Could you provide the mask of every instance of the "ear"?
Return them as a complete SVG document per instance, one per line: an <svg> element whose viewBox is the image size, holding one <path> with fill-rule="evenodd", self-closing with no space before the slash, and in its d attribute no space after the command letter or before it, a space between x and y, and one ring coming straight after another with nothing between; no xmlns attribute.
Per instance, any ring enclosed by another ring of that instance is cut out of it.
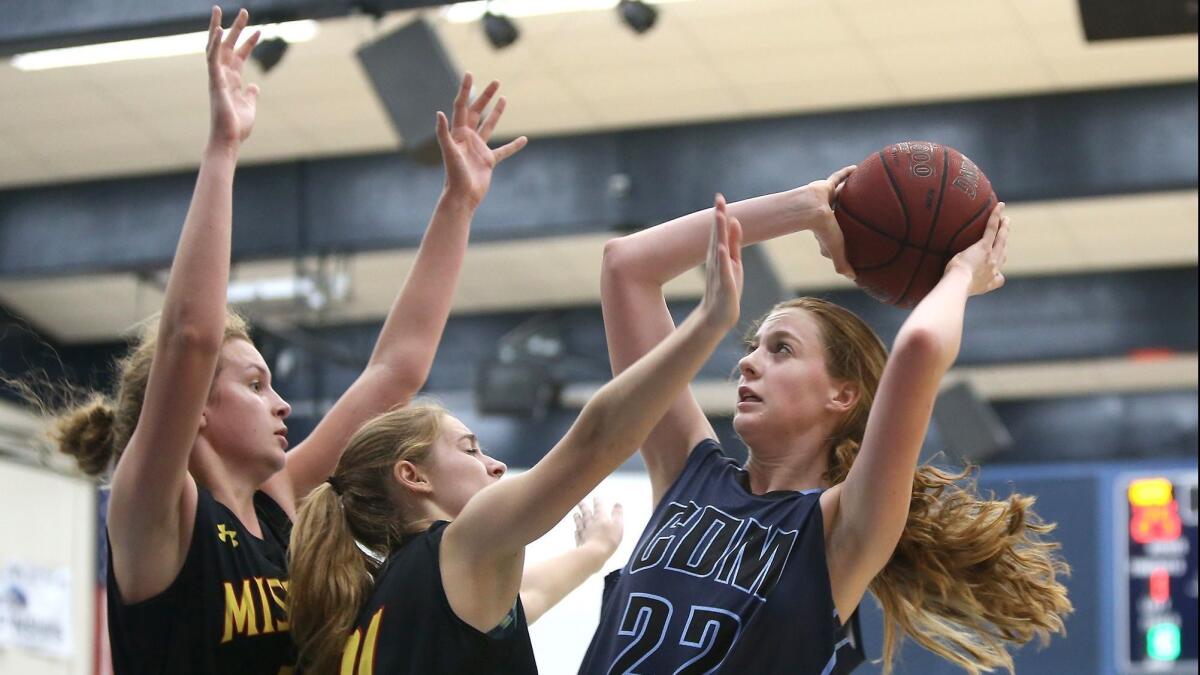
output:
<svg viewBox="0 0 1200 675"><path fill-rule="evenodd" d="M202 410L200 423L198 428L201 430L205 429L207 425L207 418L208 416L207 411L207 407L203 410Z"/></svg>
<svg viewBox="0 0 1200 675"><path fill-rule="evenodd" d="M857 384L849 381L837 382L833 383L834 388L826 406L829 411L839 414L849 413L857 404L860 398L861 393Z"/></svg>
<svg viewBox="0 0 1200 675"><path fill-rule="evenodd" d="M393 467L393 477L401 488L415 494L422 495L429 495L434 488L425 473L415 464L407 460L400 460Z"/></svg>

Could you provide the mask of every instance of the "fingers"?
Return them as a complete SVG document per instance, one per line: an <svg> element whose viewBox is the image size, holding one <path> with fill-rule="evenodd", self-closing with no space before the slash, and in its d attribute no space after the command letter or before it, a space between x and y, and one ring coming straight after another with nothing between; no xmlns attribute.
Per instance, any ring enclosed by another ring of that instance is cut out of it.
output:
<svg viewBox="0 0 1200 675"><path fill-rule="evenodd" d="M450 135L449 128L449 123L445 115L442 111L437 111L435 126L437 139L443 151L447 150L453 146L453 141Z"/></svg>
<svg viewBox="0 0 1200 675"><path fill-rule="evenodd" d="M217 6L213 6L211 13L206 52L211 60L217 50L216 48L220 43L223 32L221 26L221 9Z"/></svg>
<svg viewBox="0 0 1200 675"><path fill-rule="evenodd" d="M469 111L472 118L476 120L480 117L488 105L498 89L500 85L499 81L493 80L488 85L479 97L469 105ZM467 123L470 124L470 119Z"/></svg>
<svg viewBox="0 0 1200 675"><path fill-rule="evenodd" d="M238 41L249 20L249 15L247 10L243 8L238 12L237 16L224 41L222 46L232 50Z"/></svg>
<svg viewBox="0 0 1200 675"><path fill-rule="evenodd" d="M723 194L717 193L714 198L714 216L712 228L710 231L710 237L707 255L708 264L713 265L717 260L717 252L722 239L722 231L725 227L727 218L727 205Z"/></svg>
<svg viewBox="0 0 1200 675"><path fill-rule="evenodd" d="M453 102L453 109L451 121L454 126L465 124L468 115L467 108L468 103L473 80L471 73L468 72L463 75L459 90Z"/></svg>
<svg viewBox="0 0 1200 675"><path fill-rule="evenodd" d="M743 231L739 220L735 217L730 219L729 225L728 240L729 254L732 261L736 264L740 265L742 260L741 256L741 252L743 236Z"/></svg>
<svg viewBox="0 0 1200 675"><path fill-rule="evenodd" d="M528 140L526 136L522 136L495 150L494 153L495 160L497 164L518 152L527 145Z"/></svg>
<svg viewBox="0 0 1200 675"><path fill-rule="evenodd" d="M481 138L485 143L489 141L492 134L506 106L506 99L502 96L497 101L495 106L480 126L478 132ZM497 82L493 82L488 88L494 93L493 85L497 85Z"/></svg>
<svg viewBox="0 0 1200 675"><path fill-rule="evenodd" d="M857 169L856 165L851 165L839 169L829 176L828 181L835 189L835 193L849 176Z"/></svg>
<svg viewBox="0 0 1200 675"><path fill-rule="evenodd" d="M1005 202L998 202L996 206L992 211L987 222L982 239L985 245L989 250L994 245L998 230L1005 206Z"/></svg>
<svg viewBox="0 0 1200 675"><path fill-rule="evenodd" d="M611 511L611 517L613 521L619 523L623 524L623 505L619 502L613 504Z"/></svg>
<svg viewBox="0 0 1200 675"><path fill-rule="evenodd" d="M246 93L249 97L252 104L256 106L260 92L260 87L256 84L249 84L246 89Z"/></svg>
<svg viewBox="0 0 1200 675"><path fill-rule="evenodd" d="M585 521L591 520L592 516L592 510L588 503L584 500L579 503L578 506L579 512L582 516Z"/></svg>
<svg viewBox="0 0 1200 675"><path fill-rule="evenodd" d="M237 48L235 53L238 59L243 61L247 59L260 40L262 34L260 30L255 30L248 39L247 39Z"/></svg>

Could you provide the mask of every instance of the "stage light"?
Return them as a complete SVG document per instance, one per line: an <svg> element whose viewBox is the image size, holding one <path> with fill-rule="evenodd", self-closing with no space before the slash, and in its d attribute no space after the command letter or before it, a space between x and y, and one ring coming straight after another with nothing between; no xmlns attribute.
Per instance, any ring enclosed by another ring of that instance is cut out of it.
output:
<svg viewBox="0 0 1200 675"><path fill-rule="evenodd" d="M620 0L617 9L623 21L638 34L642 34L654 27L658 14L657 9L640 0Z"/></svg>
<svg viewBox="0 0 1200 675"><path fill-rule="evenodd" d="M485 33L492 46L497 49L502 49L509 46L515 42L519 36L519 32L516 26L507 16L495 14L489 11L483 15L483 24Z"/></svg>
<svg viewBox="0 0 1200 675"><path fill-rule="evenodd" d="M288 49L289 43L285 40L281 38L274 38L259 43L251 52L251 59L255 61L259 66L264 74L272 70L280 61Z"/></svg>

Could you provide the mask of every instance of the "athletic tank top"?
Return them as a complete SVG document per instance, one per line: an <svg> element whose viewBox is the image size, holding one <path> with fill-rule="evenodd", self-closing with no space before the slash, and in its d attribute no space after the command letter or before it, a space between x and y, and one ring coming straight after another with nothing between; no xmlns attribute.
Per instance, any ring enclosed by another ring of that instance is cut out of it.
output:
<svg viewBox="0 0 1200 675"><path fill-rule="evenodd" d="M437 521L426 531L411 538L388 558L376 578L374 591L358 616L354 630L347 642L339 672L360 675L536 675L537 670L523 609L518 598L513 610L500 625L485 634L460 619L451 608L441 581L440 545L447 521Z"/></svg>
<svg viewBox="0 0 1200 675"><path fill-rule="evenodd" d="M171 585L157 596L132 604L122 603L113 570L110 544L107 577L109 634L114 672L118 675L291 675L294 653L286 612L287 587L286 556L291 523L281 507L263 492L255 493L254 503L263 539L254 537L228 508L216 501L208 490L199 488L193 533L184 565Z"/></svg>
<svg viewBox="0 0 1200 675"><path fill-rule="evenodd" d="M658 504L627 565L606 577L600 622L579 672L597 675L723 673L733 675L826 675L849 672L864 660L856 611L844 626L840 623L832 598L825 556L820 490L773 492L756 496L745 487L745 472L726 456L714 440L702 441L691 453L683 471Z"/></svg>

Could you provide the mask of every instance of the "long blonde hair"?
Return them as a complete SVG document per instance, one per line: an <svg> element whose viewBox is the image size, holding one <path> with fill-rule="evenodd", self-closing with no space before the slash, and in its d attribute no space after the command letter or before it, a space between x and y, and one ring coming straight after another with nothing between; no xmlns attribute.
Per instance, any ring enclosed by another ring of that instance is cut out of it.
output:
<svg viewBox="0 0 1200 675"><path fill-rule="evenodd" d="M1014 493L1003 500L978 495L971 468L955 473L924 465L917 467L906 526L890 561L868 586L884 613L885 632L883 658L885 674L891 672L893 658L905 636L972 673L1014 667L1006 643L1023 644L1036 638L1045 645L1052 633L1065 633L1063 617L1073 610L1065 589L1056 577L1069 574L1069 565L1056 554L1061 545L1043 538L1055 525L1043 522L1032 509L1035 498ZM860 399L830 438L826 479L831 486L844 481L859 451L870 412L888 354L882 342L860 318L844 308L817 298L801 298L780 303L767 313L802 309L815 319L821 327L826 369L831 377L859 385Z"/></svg>
<svg viewBox="0 0 1200 675"><path fill-rule="evenodd" d="M380 565L401 543L404 536L428 526L405 513L396 495L393 467L402 460L418 463L426 458L440 434L446 410L427 400L390 411L371 419L352 436L330 480L314 489L301 503L292 532L289 553L289 612L292 635L299 647L299 663L308 673L334 673L359 611L368 598Z"/></svg>
<svg viewBox="0 0 1200 675"><path fill-rule="evenodd" d="M115 465L129 442L141 414L153 358L157 348L159 316L154 316L140 326L126 355L115 362L116 391L111 395L102 392L82 390L56 383L4 380L20 395L43 414L53 418L50 431L51 442L57 450L74 458L81 472L94 477L102 476ZM247 322L241 316L227 310L224 329L224 340L242 339L252 343Z"/></svg>

